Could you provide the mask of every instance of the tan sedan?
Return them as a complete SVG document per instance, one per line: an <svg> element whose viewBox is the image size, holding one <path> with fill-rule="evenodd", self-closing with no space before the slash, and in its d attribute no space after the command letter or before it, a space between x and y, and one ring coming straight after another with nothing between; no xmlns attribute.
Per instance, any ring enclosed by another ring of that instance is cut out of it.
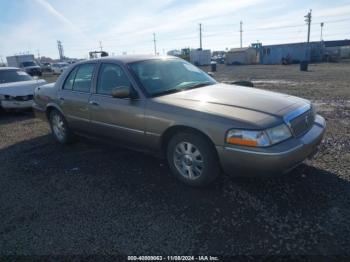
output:
<svg viewBox="0 0 350 262"><path fill-rule="evenodd" d="M195 186L207 185L216 179L222 171L238 176L283 174L299 164L306 158L314 153L322 139L325 129L325 120L317 114L309 101L288 95L265 91L252 88L219 83L195 66L183 60L172 57L140 56L122 56L85 61L75 64L64 71L55 84L46 85L36 89L33 106L37 114L50 122L54 138L61 143L71 143L75 134L94 136L118 143L123 146L153 153L166 157L172 173L183 182Z"/></svg>

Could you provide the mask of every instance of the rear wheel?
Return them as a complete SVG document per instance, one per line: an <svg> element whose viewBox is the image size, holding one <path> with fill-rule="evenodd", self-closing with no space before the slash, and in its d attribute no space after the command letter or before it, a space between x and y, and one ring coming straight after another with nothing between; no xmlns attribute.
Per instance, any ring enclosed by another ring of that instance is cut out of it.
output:
<svg viewBox="0 0 350 262"><path fill-rule="evenodd" d="M207 138L200 134L194 133L178 133L170 139L167 149L167 158L169 166L173 174L180 180L186 184L193 186L206 186L215 180L219 175L221 171L219 163L215 149L211 143Z"/></svg>
<svg viewBox="0 0 350 262"><path fill-rule="evenodd" d="M68 144L72 142L73 140L73 133L68 126L68 125L64 117L60 112L56 110L52 110L49 116L49 120L53 136L55 140L62 144Z"/></svg>

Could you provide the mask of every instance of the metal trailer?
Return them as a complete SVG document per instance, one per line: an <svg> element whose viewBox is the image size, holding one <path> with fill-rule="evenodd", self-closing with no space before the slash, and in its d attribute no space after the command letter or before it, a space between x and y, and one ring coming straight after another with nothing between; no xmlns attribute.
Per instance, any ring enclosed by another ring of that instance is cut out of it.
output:
<svg viewBox="0 0 350 262"><path fill-rule="evenodd" d="M6 57L8 66L11 67L15 67L19 68L23 67L20 65L24 62L28 62L35 61L34 55L30 54L25 54L23 55L18 55L10 56Z"/></svg>
<svg viewBox="0 0 350 262"><path fill-rule="evenodd" d="M18 55L6 57L7 61L9 67L15 67L20 68L27 72L29 74L33 76L40 76L42 75L42 71L40 66L36 62L33 54L26 54L22 55Z"/></svg>
<svg viewBox="0 0 350 262"><path fill-rule="evenodd" d="M225 62L228 65L242 65L257 64L258 62L258 54L256 49L251 47L246 47L248 48L238 48L232 49L226 53Z"/></svg>
<svg viewBox="0 0 350 262"><path fill-rule="evenodd" d="M191 63L199 66L206 65L210 65L211 61L211 50L191 50L190 55L190 61Z"/></svg>

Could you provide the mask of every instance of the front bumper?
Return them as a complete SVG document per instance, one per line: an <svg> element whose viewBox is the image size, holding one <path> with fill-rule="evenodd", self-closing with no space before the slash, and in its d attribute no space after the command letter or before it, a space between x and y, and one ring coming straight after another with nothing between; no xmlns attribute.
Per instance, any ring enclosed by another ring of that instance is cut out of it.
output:
<svg viewBox="0 0 350 262"><path fill-rule="evenodd" d="M10 100L2 100L1 102L0 100L1 107L6 110L17 109L30 109L32 107L33 101L33 100L22 101Z"/></svg>
<svg viewBox="0 0 350 262"><path fill-rule="evenodd" d="M319 115L317 115L313 126L307 133L300 137L296 138L292 138L273 146L266 148L256 148L233 146L229 145L216 147L222 167L225 173L231 174L234 176L267 176L286 173L304 161L308 157L314 154L317 150L318 146L321 142L325 132L326 124L324 118Z"/></svg>

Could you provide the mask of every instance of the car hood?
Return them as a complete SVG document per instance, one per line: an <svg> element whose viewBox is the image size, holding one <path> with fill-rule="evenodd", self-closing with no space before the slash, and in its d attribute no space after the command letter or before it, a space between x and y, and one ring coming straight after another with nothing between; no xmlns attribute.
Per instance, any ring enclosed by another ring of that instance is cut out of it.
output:
<svg viewBox="0 0 350 262"><path fill-rule="evenodd" d="M164 103L199 111L217 115L237 120L247 121L258 124L263 124L268 125L272 122L276 122L276 118L281 120L283 116L296 109L304 106L310 103L310 101L289 95L247 87L224 84L216 84L163 96L154 99L158 102Z"/></svg>
<svg viewBox="0 0 350 262"><path fill-rule="evenodd" d="M34 89L39 86L46 84L45 80L39 79L41 80L37 80L23 81L10 83L0 84L0 93L1 95L20 96L33 95L34 93Z"/></svg>
<svg viewBox="0 0 350 262"><path fill-rule="evenodd" d="M26 67L23 68L27 70L30 69L37 69L41 67L39 66L28 66Z"/></svg>

